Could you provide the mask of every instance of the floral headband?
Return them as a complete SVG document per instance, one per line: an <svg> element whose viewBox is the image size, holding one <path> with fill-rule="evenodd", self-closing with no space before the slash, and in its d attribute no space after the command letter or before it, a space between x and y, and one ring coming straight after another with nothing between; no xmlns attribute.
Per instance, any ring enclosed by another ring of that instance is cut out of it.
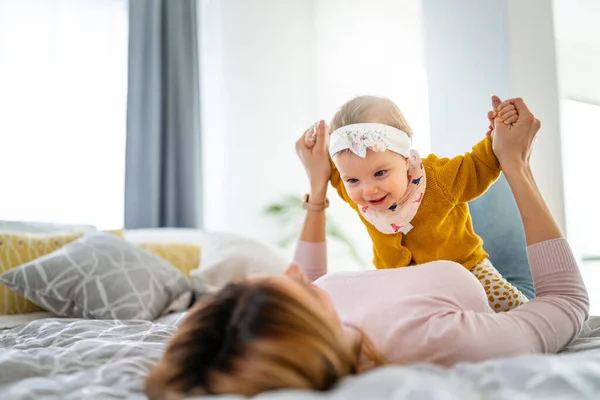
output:
<svg viewBox="0 0 600 400"><path fill-rule="evenodd" d="M376 123L360 123L356 124L347 125L335 130L331 135L330 140L329 153L332 156L341 151L348 149L361 158L366 158L367 148L377 152L381 152L389 150L408 158L410 155L411 145L409 135L403 131L387 125Z"/></svg>

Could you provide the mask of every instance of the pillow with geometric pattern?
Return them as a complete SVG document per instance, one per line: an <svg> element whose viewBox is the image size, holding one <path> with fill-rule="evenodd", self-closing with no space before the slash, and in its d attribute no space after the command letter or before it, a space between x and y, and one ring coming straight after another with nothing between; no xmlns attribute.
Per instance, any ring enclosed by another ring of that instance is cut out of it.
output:
<svg viewBox="0 0 600 400"><path fill-rule="evenodd" d="M36 234L20 233L0 233L0 274L7 272L21 265L50 253L75 240L83 236L84 232L68 233ZM4 284L0 282L0 315L24 314L43 310L39 306L17 293L11 290Z"/></svg>
<svg viewBox="0 0 600 400"><path fill-rule="evenodd" d="M21 294L44 309L61 316L92 319L138 319L153 320L166 311L172 302L191 290L191 284L185 275L163 259L135 245L108 233L99 232L88 234L51 253L35 259L0 275L0 281L16 292Z"/></svg>

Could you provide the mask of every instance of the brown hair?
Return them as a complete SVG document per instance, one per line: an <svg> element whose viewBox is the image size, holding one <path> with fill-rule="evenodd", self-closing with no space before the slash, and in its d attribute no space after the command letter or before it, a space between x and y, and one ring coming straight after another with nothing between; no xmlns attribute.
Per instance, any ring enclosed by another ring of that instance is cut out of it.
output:
<svg viewBox="0 0 600 400"><path fill-rule="evenodd" d="M353 349L344 338L341 327L325 317L319 308L305 304L268 279L259 281L230 284L219 292L204 299L194 306L168 345L162 360L150 372L146 381L145 393L152 399L165 399L177 394L198 395L238 394L248 396L271 390L287 388L327 390L345 376L356 373L361 349ZM363 354L377 364L381 363L372 345L363 335Z"/></svg>
<svg viewBox="0 0 600 400"><path fill-rule="evenodd" d="M347 102L341 106L334 116L330 124L330 133L341 127L352 124L361 123L379 123L394 127L403 131L412 139L413 133L405 118L399 108L392 100L382 97L365 95L356 97Z"/></svg>

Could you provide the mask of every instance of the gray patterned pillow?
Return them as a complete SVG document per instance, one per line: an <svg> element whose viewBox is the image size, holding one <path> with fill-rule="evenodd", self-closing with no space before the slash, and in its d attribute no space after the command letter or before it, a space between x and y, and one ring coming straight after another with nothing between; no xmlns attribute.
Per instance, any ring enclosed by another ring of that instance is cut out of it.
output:
<svg viewBox="0 0 600 400"><path fill-rule="evenodd" d="M0 276L0 280L11 289L47 310L62 316L93 319L156 319L176 299L192 288L189 280L177 269L162 259L126 241L108 233L99 232L89 234L49 254L10 270Z"/></svg>

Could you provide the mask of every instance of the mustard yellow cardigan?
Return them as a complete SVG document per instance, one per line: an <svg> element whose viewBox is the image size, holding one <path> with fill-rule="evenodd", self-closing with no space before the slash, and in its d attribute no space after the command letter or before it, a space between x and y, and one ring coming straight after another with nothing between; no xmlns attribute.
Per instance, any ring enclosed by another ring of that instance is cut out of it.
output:
<svg viewBox="0 0 600 400"><path fill-rule="evenodd" d="M498 178L501 172L499 163L492 149L491 139L487 137L472 148L472 152L452 158L440 158L432 154L422 160L427 178L427 185L423 199L417 213L411 222L413 228L406 234L383 234L364 219L358 207L349 197L335 165L331 161L332 169L331 182L343 200L353 208L364 223L373 242L374 264L378 269L394 268L440 260L450 260L461 264L469 270L488 256L483 247L483 241L474 231L467 203L482 195Z"/></svg>

